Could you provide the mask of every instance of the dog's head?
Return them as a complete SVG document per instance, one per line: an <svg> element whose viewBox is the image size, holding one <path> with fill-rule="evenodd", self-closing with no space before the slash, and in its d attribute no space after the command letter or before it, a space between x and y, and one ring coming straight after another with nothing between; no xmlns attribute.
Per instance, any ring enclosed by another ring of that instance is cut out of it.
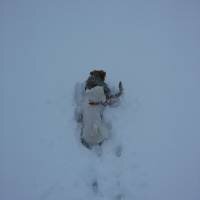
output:
<svg viewBox="0 0 200 200"><path fill-rule="evenodd" d="M100 79L104 81L106 76L106 72L102 70L94 70L90 72L90 75L95 77L99 77Z"/></svg>

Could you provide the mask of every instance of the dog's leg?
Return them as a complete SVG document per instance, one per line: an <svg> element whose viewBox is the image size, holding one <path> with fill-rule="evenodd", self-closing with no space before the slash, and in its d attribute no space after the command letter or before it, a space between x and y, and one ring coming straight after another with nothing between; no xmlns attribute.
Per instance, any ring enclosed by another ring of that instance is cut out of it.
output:
<svg viewBox="0 0 200 200"><path fill-rule="evenodd" d="M81 128L80 140L83 145L84 146L88 149L92 149L91 145L88 144L83 137L83 128Z"/></svg>
<svg viewBox="0 0 200 200"><path fill-rule="evenodd" d="M92 149L91 145L89 145L81 136L81 142L83 145L84 146L88 149L92 150L90 149Z"/></svg>

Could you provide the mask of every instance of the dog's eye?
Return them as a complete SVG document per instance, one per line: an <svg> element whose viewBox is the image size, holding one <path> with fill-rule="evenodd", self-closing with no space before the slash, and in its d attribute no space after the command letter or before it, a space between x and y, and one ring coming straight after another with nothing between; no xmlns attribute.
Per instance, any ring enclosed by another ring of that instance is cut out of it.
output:
<svg viewBox="0 0 200 200"><path fill-rule="evenodd" d="M93 81L95 81L95 76L93 74L91 77L92 82Z"/></svg>

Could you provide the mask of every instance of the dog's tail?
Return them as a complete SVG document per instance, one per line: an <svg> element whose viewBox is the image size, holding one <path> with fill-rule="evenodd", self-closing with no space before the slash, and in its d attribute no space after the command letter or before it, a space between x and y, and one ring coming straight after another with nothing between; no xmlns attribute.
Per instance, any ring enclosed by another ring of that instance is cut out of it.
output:
<svg viewBox="0 0 200 200"><path fill-rule="evenodd" d="M115 94L110 96L110 98L117 98L121 96L124 92L123 86L121 81L120 81L118 86L119 88L119 92Z"/></svg>

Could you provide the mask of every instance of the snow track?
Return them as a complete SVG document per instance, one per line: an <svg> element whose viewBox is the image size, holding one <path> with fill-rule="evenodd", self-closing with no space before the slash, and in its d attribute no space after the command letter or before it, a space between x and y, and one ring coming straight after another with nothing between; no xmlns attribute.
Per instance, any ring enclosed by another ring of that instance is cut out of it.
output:
<svg viewBox="0 0 200 200"><path fill-rule="evenodd" d="M123 125L121 130L117 128L117 124L124 119L119 117L124 115L122 111L119 104L116 108L116 106L111 107L107 106L104 115L104 122L110 124L111 130L111 137L102 144L102 146L94 146L92 150L90 150L83 146L79 149L84 152L83 158L88 156L88 167L82 173L87 175L84 178L86 184L93 194L94 195L93 199L126 200L124 199L130 200L135 197L135 188L139 187L138 182L140 178L140 169L136 169L134 166L138 165L131 156L130 152L126 152L126 148L123 147L123 138L128 138L126 131L123 131ZM77 112L81 106L82 99L84 94L83 85L78 83L75 87L75 119L78 119ZM81 129L78 122L77 135L80 135ZM144 185L146 184L146 180L142 180ZM135 179L135 174L138 174L137 179ZM80 139L76 142L79 143ZM111 92L114 93L114 91Z"/></svg>

